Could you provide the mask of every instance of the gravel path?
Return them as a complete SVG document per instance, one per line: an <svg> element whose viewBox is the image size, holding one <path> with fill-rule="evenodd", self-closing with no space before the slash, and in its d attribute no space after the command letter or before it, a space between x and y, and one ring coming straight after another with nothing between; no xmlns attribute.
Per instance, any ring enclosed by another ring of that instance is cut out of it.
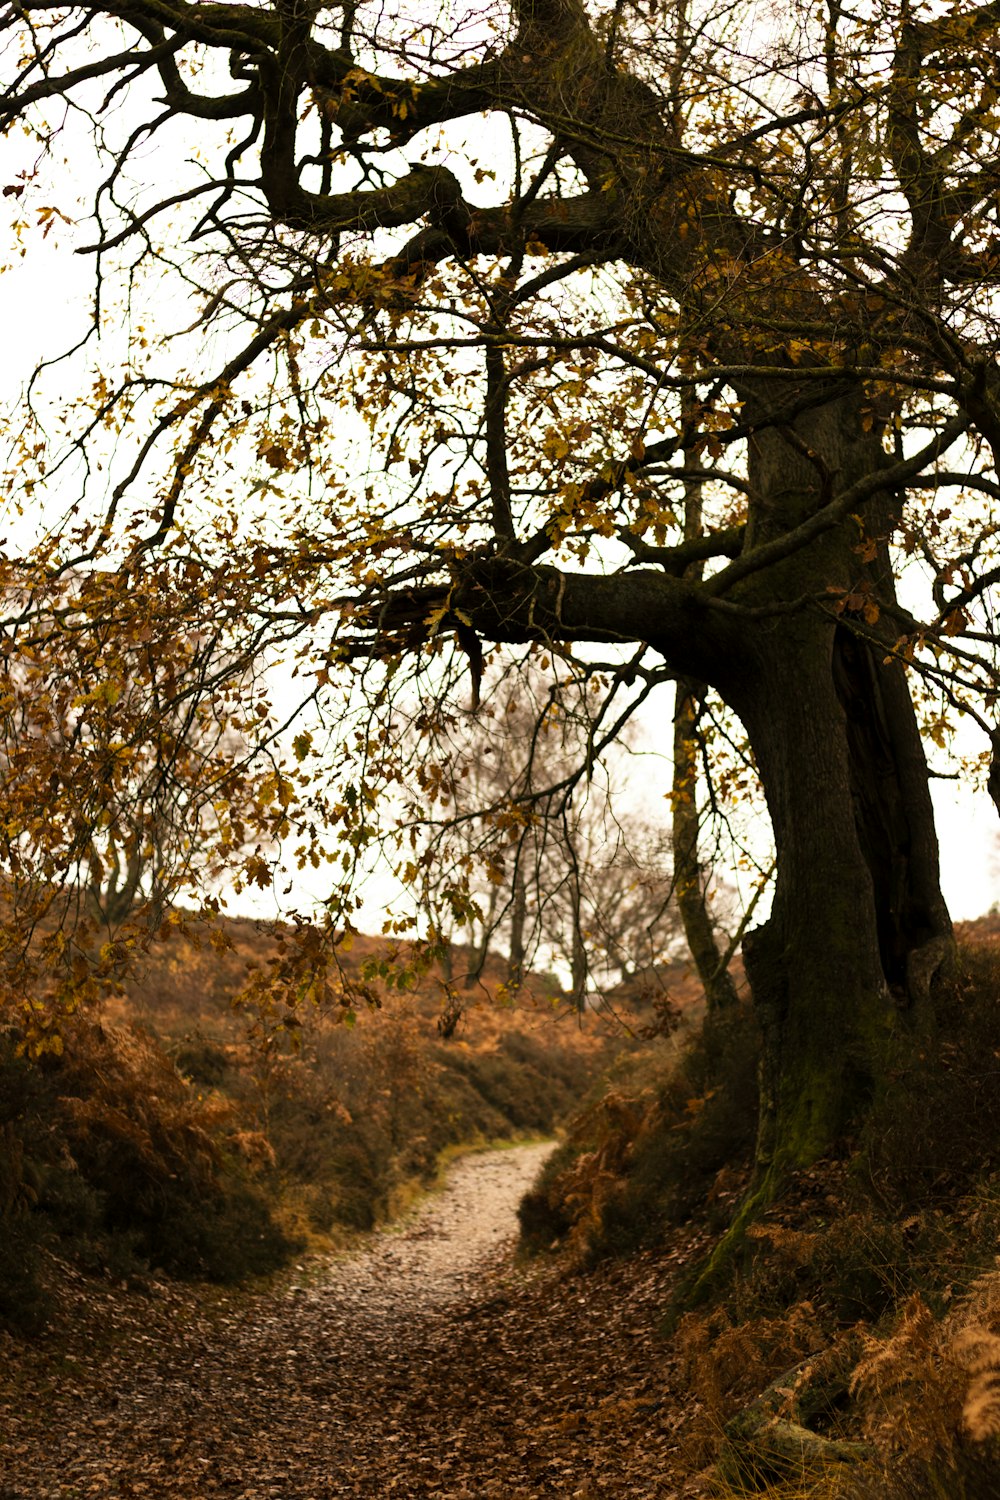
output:
<svg viewBox="0 0 1000 1500"><path fill-rule="evenodd" d="M674 1473L666 1355L651 1331L662 1300L660 1275L637 1271L580 1282L518 1270L511 1257L517 1204L551 1147L533 1145L467 1156L452 1166L445 1189L358 1255L307 1264L298 1280L263 1294L206 1297L165 1287L151 1300L106 1293L103 1318L92 1285L80 1287L81 1327L91 1334L27 1347L8 1343L8 1380L0 1378L0 1500L147 1500L272 1500L431 1500L532 1500L541 1497L671 1500L683 1492Z"/></svg>
<svg viewBox="0 0 1000 1500"><path fill-rule="evenodd" d="M445 1190L429 1199L399 1227L377 1237L369 1251L331 1266L329 1277L305 1295L335 1318L348 1311L360 1330L382 1331L387 1322L399 1331L403 1322L423 1318L473 1297L502 1260L502 1252L516 1236L516 1207L553 1148L549 1142L467 1155L456 1161L449 1171Z"/></svg>

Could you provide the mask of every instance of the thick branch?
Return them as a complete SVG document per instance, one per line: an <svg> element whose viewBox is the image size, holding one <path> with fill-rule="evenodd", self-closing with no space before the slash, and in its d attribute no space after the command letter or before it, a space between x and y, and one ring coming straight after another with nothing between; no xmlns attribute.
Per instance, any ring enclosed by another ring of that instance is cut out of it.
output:
<svg viewBox="0 0 1000 1500"><path fill-rule="evenodd" d="M680 578L692 564L723 556L738 558L743 550L746 527L740 524L720 531L691 538L674 546L652 546L626 532L620 533L620 538L636 557L645 562L659 564L669 574ZM712 471L705 471L710 478Z"/></svg>
<svg viewBox="0 0 1000 1500"><path fill-rule="evenodd" d="M366 643L366 651L388 656L421 648L431 635L470 622L477 635L496 643L607 642L644 642L660 652L676 670L712 681L726 646L729 625L709 607L698 585L654 571L640 571L598 577L542 566L530 567L499 555L467 561L456 584L419 586L394 591L381 605L358 610L349 621Z"/></svg>
<svg viewBox="0 0 1000 1500"><path fill-rule="evenodd" d="M900 488L940 456L969 428L969 417L960 412L948 421L934 438L913 457L866 476L835 497L799 526L744 554L706 582L705 587L712 596L721 597L744 578L776 564L804 548L841 523L853 511L862 506L877 493Z"/></svg>
<svg viewBox="0 0 1000 1500"><path fill-rule="evenodd" d="M495 58L443 77L417 83L367 72L359 67L347 53L327 49L311 38L305 48L306 68L304 81L314 89L318 102L329 120L343 131L345 140L353 144L380 129L387 131L397 144L429 127L490 109L502 101L502 64Z"/></svg>

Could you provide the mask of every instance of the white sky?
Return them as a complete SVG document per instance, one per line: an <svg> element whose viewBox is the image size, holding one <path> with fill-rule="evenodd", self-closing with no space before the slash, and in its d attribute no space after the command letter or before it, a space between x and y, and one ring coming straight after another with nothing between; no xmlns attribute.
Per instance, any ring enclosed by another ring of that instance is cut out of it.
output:
<svg viewBox="0 0 1000 1500"><path fill-rule="evenodd" d="M958 787L955 783L938 781L933 784L934 799L941 852L942 887L953 918L957 920L971 918L984 914L1000 899L1000 817L987 793Z"/></svg>

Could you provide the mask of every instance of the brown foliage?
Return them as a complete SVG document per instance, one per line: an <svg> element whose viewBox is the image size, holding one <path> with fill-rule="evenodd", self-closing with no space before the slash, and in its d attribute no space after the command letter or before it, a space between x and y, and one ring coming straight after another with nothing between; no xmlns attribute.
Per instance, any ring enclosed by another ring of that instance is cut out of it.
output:
<svg viewBox="0 0 1000 1500"><path fill-rule="evenodd" d="M823 1332L813 1305L803 1301L776 1318L758 1318L749 1323L736 1322L722 1309L704 1314L687 1314L679 1323L675 1337L688 1390L697 1404L685 1426L685 1451L689 1462L698 1469L717 1455L726 1423L776 1376L823 1346Z"/></svg>
<svg viewBox="0 0 1000 1500"><path fill-rule="evenodd" d="M625 1057L586 1108L569 1123L566 1140L522 1209L522 1225L529 1242L539 1246L567 1235L575 1253L585 1259L625 1253L645 1244L655 1244L668 1226L697 1216L715 1224L726 1221L745 1182L756 1118L756 1035L749 1012L742 1008L693 1030L644 1041Z"/></svg>
<svg viewBox="0 0 1000 1500"><path fill-rule="evenodd" d="M195 927L153 947L140 978L133 978L103 1009L63 1020L58 1054L18 1055L17 1035L4 1035L0 1097L0 1205L18 1243L0 1257L0 1316L14 1318L28 1304L19 1267L40 1268L39 1247L57 1236L63 1254L113 1275L142 1276L153 1266L174 1274L233 1279L280 1262L302 1238L328 1244L390 1216L435 1172L441 1151L471 1140L551 1131L556 1115L575 1099L604 1056L607 1042L600 1029L558 1028L548 1007L534 1005L528 983L520 1007L498 1011L470 996L459 1035L445 1043L438 1033L439 988L433 978L409 996L384 990L384 1005L345 1020L345 1006L309 1004L294 1013L268 988L267 975L283 936L253 922L219 923L214 942L200 942ZM360 936L345 961L357 974L385 945Z"/></svg>

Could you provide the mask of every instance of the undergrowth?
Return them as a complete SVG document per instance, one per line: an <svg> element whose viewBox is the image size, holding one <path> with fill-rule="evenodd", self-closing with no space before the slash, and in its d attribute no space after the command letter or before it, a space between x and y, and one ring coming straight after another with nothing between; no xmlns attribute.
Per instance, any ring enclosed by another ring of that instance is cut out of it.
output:
<svg viewBox="0 0 1000 1500"><path fill-rule="evenodd" d="M257 1047L246 1017L217 1004L211 1037L197 1028L159 1036L120 1017L77 1016L64 1023L61 1052L32 1060L20 1054L18 1032L0 1029L0 1326L27 1334L42 1328L49 1310L48 1285L61 1260L106 1279L139 1281L151 1275L232 1283L274 1270L305 1247L333 1247L400 1211L414 1191L433 1177L441 1152L456 1146L549 1133L582 1094L605 1052L532 1016L486 1022L471 1038L440 1039L434 1000L406 997L350 1027L316 1013L269 1035L267 1048ZM202 1019L204 1000L194 997L191 1011Z"/></svg>
<svg viewBox="0 0 1000 1500"><path fill-rule="evenodd" d="M718 1496L765 1494L780 1500L996 1500L1000 1486L1000 950L981 946L963 952L961 973L941 1002L937 1042L898 1068L891 1092L875 1102L863 1132L843 1155L799 1174L753 1226L712 1304L672 1320L673 1344L691 1400L678 1438L693 1473L714 1462ZM750 1179L755 1110L756 1045L750 1017L740 1012L684 1043L677 1041L623 1063L571 1124L565 1143L521 1207L522 1237L535 1249L560 1246L582 1265L661 1243L688 1221L701 1235L726 1229Z"/></svg>
<svg viewBox="0 0 1000 1500"><path fill-rule="evenodd" d="M78 1017L65 1024L62 1053L31 1061L18 1053L16 1032L0 1032L0 1203L5 1231L0 1259L0 1319L27 1332L40 1324L46 1307L41 1277L45 1251L71 1258L82 1267L118 1278L141 1275L151 1269L174 1276L234 1281L279 1265L296 1246L276 1223L265 1196L240 1159L234 1109L221 1098L202 1098L187 1086L159 1045L142 1032Z"/></svg>
<svg viewBox="0 0 1000 1500"><path fill-rule="evenodd" d="M655 1244L666 1226L684 1222L696 1212L706 1214L711 1224L722 1228L749 1168L755 1134L757 1042L749 1012L744 1008L700 1028L692 1035L660 1038L646 1050L624 1056L568 1126L565 1141L550 1159L536 1187L523 1199L519 1214L524 1242L533 1249L564 1243L585 1264Z"/></svg>
<svg viewBox="0 0 1000 1500"><path fill-rule="evenodd" d="M399 1211L414 1186L433 1177L441 1152L459 1145L550 1134L581 1096L596 1066L596 1055L561 1045L559 1034L509 1031L480 1046L436 1039L418 1012L404 1010L380 1017L378 1026L328 1029L306 1040L299 1052L287 1055L273 1082L267 1124L284 1182L284 1202L307 1237L372 1227Z"/></svg>

